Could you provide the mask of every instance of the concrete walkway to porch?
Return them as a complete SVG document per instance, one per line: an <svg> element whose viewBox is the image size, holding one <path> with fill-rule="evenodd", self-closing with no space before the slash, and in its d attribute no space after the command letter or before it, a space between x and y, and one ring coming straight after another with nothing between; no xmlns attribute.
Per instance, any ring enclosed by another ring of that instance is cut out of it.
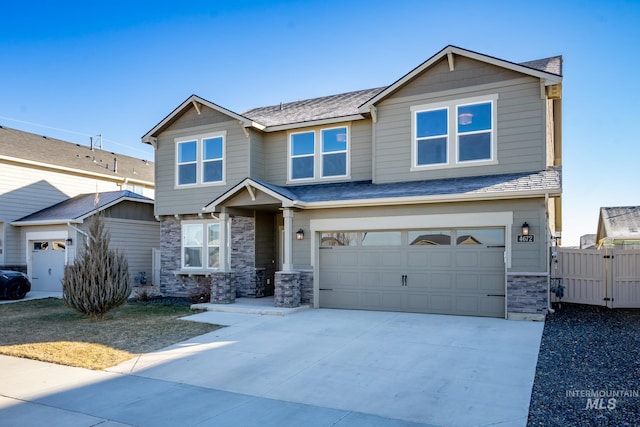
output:
<svg viewBox="0 0 640 427"><path fill-rule="evenodd" d="M276 307L274 304L274 297L265 297L261 298L237 298L233 304L221 304L205 303L193 304L190 308L216 312L250 314L284 316L309 309L310 305L303 305L293 308L288 308Z"/></svg>

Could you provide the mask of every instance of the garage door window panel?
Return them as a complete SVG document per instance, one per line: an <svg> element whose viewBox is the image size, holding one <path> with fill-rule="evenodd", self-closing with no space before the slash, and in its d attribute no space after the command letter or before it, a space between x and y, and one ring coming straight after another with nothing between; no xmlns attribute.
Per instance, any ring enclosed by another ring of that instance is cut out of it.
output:
<svg viewBox="0 0 640 427"><path fill-rule="evenodd" d="M410 246L447 246L451 245L451 236L452 234L450 230L416 230L414 231L408 231L408 242Z"/></svg>
<svg viewBox="0 0 640 427"><path fill-rule="evenodd" d="M325 247L332 246L357 246L357 233L353 232L322 232L321 235L321 241L320 245Z"/></svg>
<svg viewBox="0 0 640 427"><path fill-rule="evenodd" d="M505 244L505 236L504 229L457 229L456 245L483 245L489 247L503 247Z"/></svg>
<svg viewBox="0 0 640 427"><path fill-rule="evenodd" d="M401 231L376 231L374 232L363 232L362 239L362 246L399 246L402 242L401 235Z"/></svg>

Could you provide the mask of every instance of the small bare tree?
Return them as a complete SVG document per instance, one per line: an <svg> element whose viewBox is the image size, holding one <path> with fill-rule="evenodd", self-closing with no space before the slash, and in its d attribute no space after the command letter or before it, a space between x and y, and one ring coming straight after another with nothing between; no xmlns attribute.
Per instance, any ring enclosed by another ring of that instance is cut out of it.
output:
<svg viewBox="0 0 640 427"><path fill-rule="evenodd" d="M90 219L88 245L76 260L74 264L66 266L63 281L63 299L68 306L95 319L102 319L107 312L124 304L131 293L131 287L127 260L124 254L109 248L110 234L104 230L104 221L101 214L97 213Z"/></svg>

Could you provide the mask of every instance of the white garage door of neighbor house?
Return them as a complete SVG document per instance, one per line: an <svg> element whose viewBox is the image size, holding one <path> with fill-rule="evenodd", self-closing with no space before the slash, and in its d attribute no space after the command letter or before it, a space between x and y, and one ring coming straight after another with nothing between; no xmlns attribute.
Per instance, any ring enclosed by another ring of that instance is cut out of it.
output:
<svg viewBox="0 0 640 427"><path fill-rule="evenodd" d="M31 278L32 286L32 291L62 292L62 285L61 281L64 274L65 250L65 241L32 241L30 243L32 250L31 268L32 268Z"/></svg>
<svg viewBox="0 0 640 427"><path fill-rule="evenodd" d="M482 316L491 317L504 317L505 289L505 228L459 229L427 229L423 230L322 232L320 244L320 307Z"/></svg>

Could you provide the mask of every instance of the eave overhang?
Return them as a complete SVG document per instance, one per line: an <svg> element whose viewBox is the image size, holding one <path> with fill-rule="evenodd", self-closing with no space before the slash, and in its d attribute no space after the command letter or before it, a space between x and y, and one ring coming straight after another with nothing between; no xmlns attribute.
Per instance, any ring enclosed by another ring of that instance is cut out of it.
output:
<svg viewBox="0 0 640 427"><path fill-rule="evenodd" d="M142 142L148 144L155 146L157 136L176 119L192 106L199 112L202 105L217 111L239 121L244 128L251 128L259 130L263 130L267 127L248 118L195 95L191 95L153 128L142 137Z"/></svg>
<svg viewBox="0 0 640 427"><path fill-rule="evenodd" d="M543 86L548 86L558 84L562 82L562 76L546 72L501 59L449 45L415 68L359 107L358 112L363 113L370 112L370 107L376 104L406 84L444 58L447 58L450 70L454 65L454 55L458 55L504 68L531 76L540 79Z"/></svg>

